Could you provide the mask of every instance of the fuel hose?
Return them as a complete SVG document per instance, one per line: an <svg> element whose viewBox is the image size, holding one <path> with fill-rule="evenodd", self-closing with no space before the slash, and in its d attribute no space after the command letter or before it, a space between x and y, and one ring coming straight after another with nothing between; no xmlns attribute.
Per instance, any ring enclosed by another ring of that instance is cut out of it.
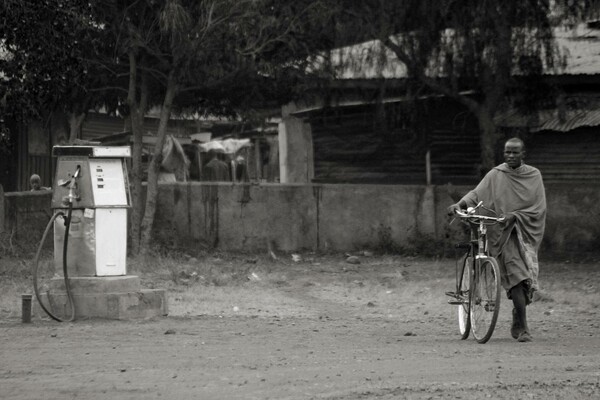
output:
<svg viewBox="0 0 600 400"><path fill-rule="evenodd" d="M58 322L71 322L75 320L75 310L72 292L68 276L67 265L67 259L68 237L70 228L72 211L72 203L70 203L65 221L65 229L63 249L63 273L64 279L68 302L71 312L70 318L67 320L62 319L57 316L51 311L50 299L49 292L47 295L49 305L46 307L42 301L38 285L38 277L39 261L43 246L51 227L52 227L55 220L61 215L64 219L66 215L62 212L58 212L53 215L48 223L44 232L34 259L32 277L33 275L33 286L36 297L40 306L49 317Z"/></svg>

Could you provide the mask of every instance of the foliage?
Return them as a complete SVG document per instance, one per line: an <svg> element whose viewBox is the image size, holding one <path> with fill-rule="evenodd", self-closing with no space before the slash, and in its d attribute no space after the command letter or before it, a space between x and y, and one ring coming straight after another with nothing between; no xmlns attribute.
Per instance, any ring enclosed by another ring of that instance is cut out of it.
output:
<svg viewBox="0 0 600 400"><path fill-rule="evenodd" d="M384 254L398 254L402 253L404 249L393 240L392 236L391 227L380 224L377 229L377 242L374 247L377 252Z"/></svg>
<svg viewBox="0 0 600 400"><path fill-rule="evenodd" d="M0 6L0 38L1 48L0 67L3 77L0 84L5 114L12 115L25 120L42 117L44 113L50 112L56 109L80 113L99 102L98 95L93 93L95 89L106 86L114 78L99 61L100 57L110 50L104 36L104 30L93 20L91 3L74 0L46 0L42 1L4 0Z"/></svg>
<svg viewBox="0 0 600 400"><path fill-rule="evenodd" d="M5 125L3 120L0 120L0 154L5 153L3 154L10 155L15 144L11 141L11 137L12 137L10 128L6 125Z"/></svg>

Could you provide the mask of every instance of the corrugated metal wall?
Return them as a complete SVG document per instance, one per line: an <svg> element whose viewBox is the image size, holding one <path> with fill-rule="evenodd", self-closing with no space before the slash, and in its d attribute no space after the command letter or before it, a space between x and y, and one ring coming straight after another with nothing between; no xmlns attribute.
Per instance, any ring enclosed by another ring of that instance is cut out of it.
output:
<svg viewBox="0 0 600 400"><path fill-rule="evenodd" d="M337 116L323 116L311 121L313 135L314 153L315 181L322 182L336 182L395 183L399 182L410 183L423 183L425 179L425 159L423 150L406 140L405 132L393 132L387 135L381 134L374 125L372 114L359 112Z"/></svg>
<svg viewBox="0 0 600 400"><path fill-rule="evenodd" d="M425 152L430 149L432 184L444 184L448 183L469 185L478 183L480 160L479 128L475 119L457 105L450 102L438 102L426 106L425 110L411 110L425 119L425 124L418 126L420 133L403 127L401 119L388 114L405 112L401 107L391 107L386 110L388 123L387 131L375 122L377 111L372 106L343 110L330 110L310 118L313 133L315 177L315 182L382 183L421 184L425 182ZM581 127L565 132L546 130L528 134L526 129L515 129L504 132L507 138L521 133L527 144L526 162L540 169L546 183L567 183L572 182L600 184L600 126L594 127ZM503 161L502 151L503 143L499 141L497 151L497 164Z"/></svg>
<svg viewBox="0 0 600 400"><path fill-rule="evenodd" d="M54 177L55 161L50 154L46 155L29 155L29 139L26 128L22 126L20 128L19 141L17 146L18 156L17 186L16 191L26 191L30 190L29 179L32 174L39 174L43 186L51 187ZM50 136L50 126L43 128L42 134Z"/></svg>
<svg viewBox="0 0 600 400"><path fill-rule="evenodd" d="M579 128L569 132L541 131L532 136L527 142L528 149L526 153L525 162L539 169L546 183L581 183L600 184L600 127Z"/></svg>
<svg viewBox="0 0 600 400"><path fill-rule="evenodd" d="M422 128L420 136L414 131L403 126L403 119L395 114L402 111L397 106L386 109L386 129L381 129L381 123L376 123L376 110L371 105L342 111L338 110L324 112L310 117L313 135L315 182L420 184L425 183L425 153L431 151L432 184L473 184L479 180L479 149L478 128L475 121L454 104L429 104L426 117L427 123ZM600 127L586 127L567 132L542 131L528 136L526 162L540 169L546 182L553 183L569 182L600 183ZM17 191L29 191L29 177L34 173L41 175L43 186L51 186L53 180L56 160L49 155L29 155L28 133L20 126L18 153ZM92 113L82 128L81 138L91 139L124 131L123 119ZM194 127L175 120L167 131L177 137L193 131ZM155 132L159 122L155 119L147 119L146 131ZM49 126L43 133L52 138Z"/></svg>
<svg viewBox="0 0 600 400"><path fill-rule="evenodd" d="M480 157L478 129L475 121L457 104L436 100L428 104L414 105L386 105L383 115L375 106L368 105L340 110L325 110L309 119L313 134L315 182L362 183L419 184L426 183L426 152L430 151L432 184L471 184L478 180ZM416 117L422 120L415 123Z"/></svg>

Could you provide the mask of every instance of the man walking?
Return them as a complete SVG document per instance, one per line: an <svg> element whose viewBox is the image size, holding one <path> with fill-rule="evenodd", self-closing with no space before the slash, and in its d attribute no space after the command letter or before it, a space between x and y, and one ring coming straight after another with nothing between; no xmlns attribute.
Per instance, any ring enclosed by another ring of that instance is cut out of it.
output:
<svg viewBox="0 0 600 400"><path fill-rule="evenodd" d="M504 222L488 230L488 236L490 252L499 262L502 285L507 292L507 297L513 301L513 322L511 328L511 335L520 342L528 342L532 340L526 319L526 306L531 303L534 291L538 289L538 262L537 253L543 237L545 227L546 207L545 191L540 170L523 163L525 149L523 141L518 138L511 138L505 143L504 152L505 162L489 171L476 188L465 195L459 202L448 207L448 213L453 215L456 210L474 206L481 201L486 206L506 218Z"/></svg>
<svg viewBox="0 0 600 400"><path fill-rule="evenodd" d="M205 165L203 175L203 180L208 181L230 181L231 179L229 168L226 162L222 161L221 156L224 154L211 150L208 152L209 157L211 158L209 162Z"/></svg>

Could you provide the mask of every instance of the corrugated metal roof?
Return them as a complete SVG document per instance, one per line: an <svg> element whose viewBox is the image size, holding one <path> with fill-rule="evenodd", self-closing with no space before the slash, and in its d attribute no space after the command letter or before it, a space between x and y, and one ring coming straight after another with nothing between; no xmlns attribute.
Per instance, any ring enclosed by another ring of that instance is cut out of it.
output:
<svg viewBox="0 0 600 400"><path fill-rule="evenodd" d="M531 132L536 132L548 130L553 131L568 132L581 127L591 127L600 126L600 109L582 109L565 111L561 113L557 109L553 110L548 110L530 114L524 114L515 109L499 114L494 119L497 126L502 127L528 127Z"/></svg>
<svg viewBox="0 0 600 400"><path fill-rule="evenodd" d="M380 40L373 40L358 44L334 49L330 53L331 60L327 61L324 57L315 57L313 69L317 70L322 68L326 65L330 65L336 72L338 79L346 80L355 79L399 79L406 78L407 72L405 65L399 61L393 52L382 44ZM573 28L555 28L555 39L559 53L565 57L566 64L565 69L547 70L546 73L550 75L562 74L575 75L584 75L600 74L600 30L592 28L585 24L581 24ZM435 72L435 76L444 77L443 73Z"/></svg>
<svg viewBox="0 0 600 400"><path fill-rule="evenodd" d="M556 114L542 121L539 126L531 129L532 132L547 130L566 132L582 127L591 127L600 126L600 110L578 110L570 115L566 115L563 117Z"/></svg>
<svg viewBox="0 0 600 400"><path fill-rule="evenodd" d="M566 57L566 67L564 71L549 71L549 75L559 73L571 75L594 75L600 73L600 30L589 28L586 24L582 24L573 29L556 29L555 34L556 43L560 50Z"/></svg>
<svg viewBox="0 0 600 400"><path fill-rule="evenodd" d="M83 124L82 129L82 139L93 140L98 138L118 133L125 132L125 120L122 118L100 113L90 112ZM192 121L176 120L169 120L167 128L167 134L177 137L189 137L189 134L186 130L186 123L192 125L195 123ZM143 132L155 135L158 129L159 119L151 118L146 117L144 120Z"/></svg>

